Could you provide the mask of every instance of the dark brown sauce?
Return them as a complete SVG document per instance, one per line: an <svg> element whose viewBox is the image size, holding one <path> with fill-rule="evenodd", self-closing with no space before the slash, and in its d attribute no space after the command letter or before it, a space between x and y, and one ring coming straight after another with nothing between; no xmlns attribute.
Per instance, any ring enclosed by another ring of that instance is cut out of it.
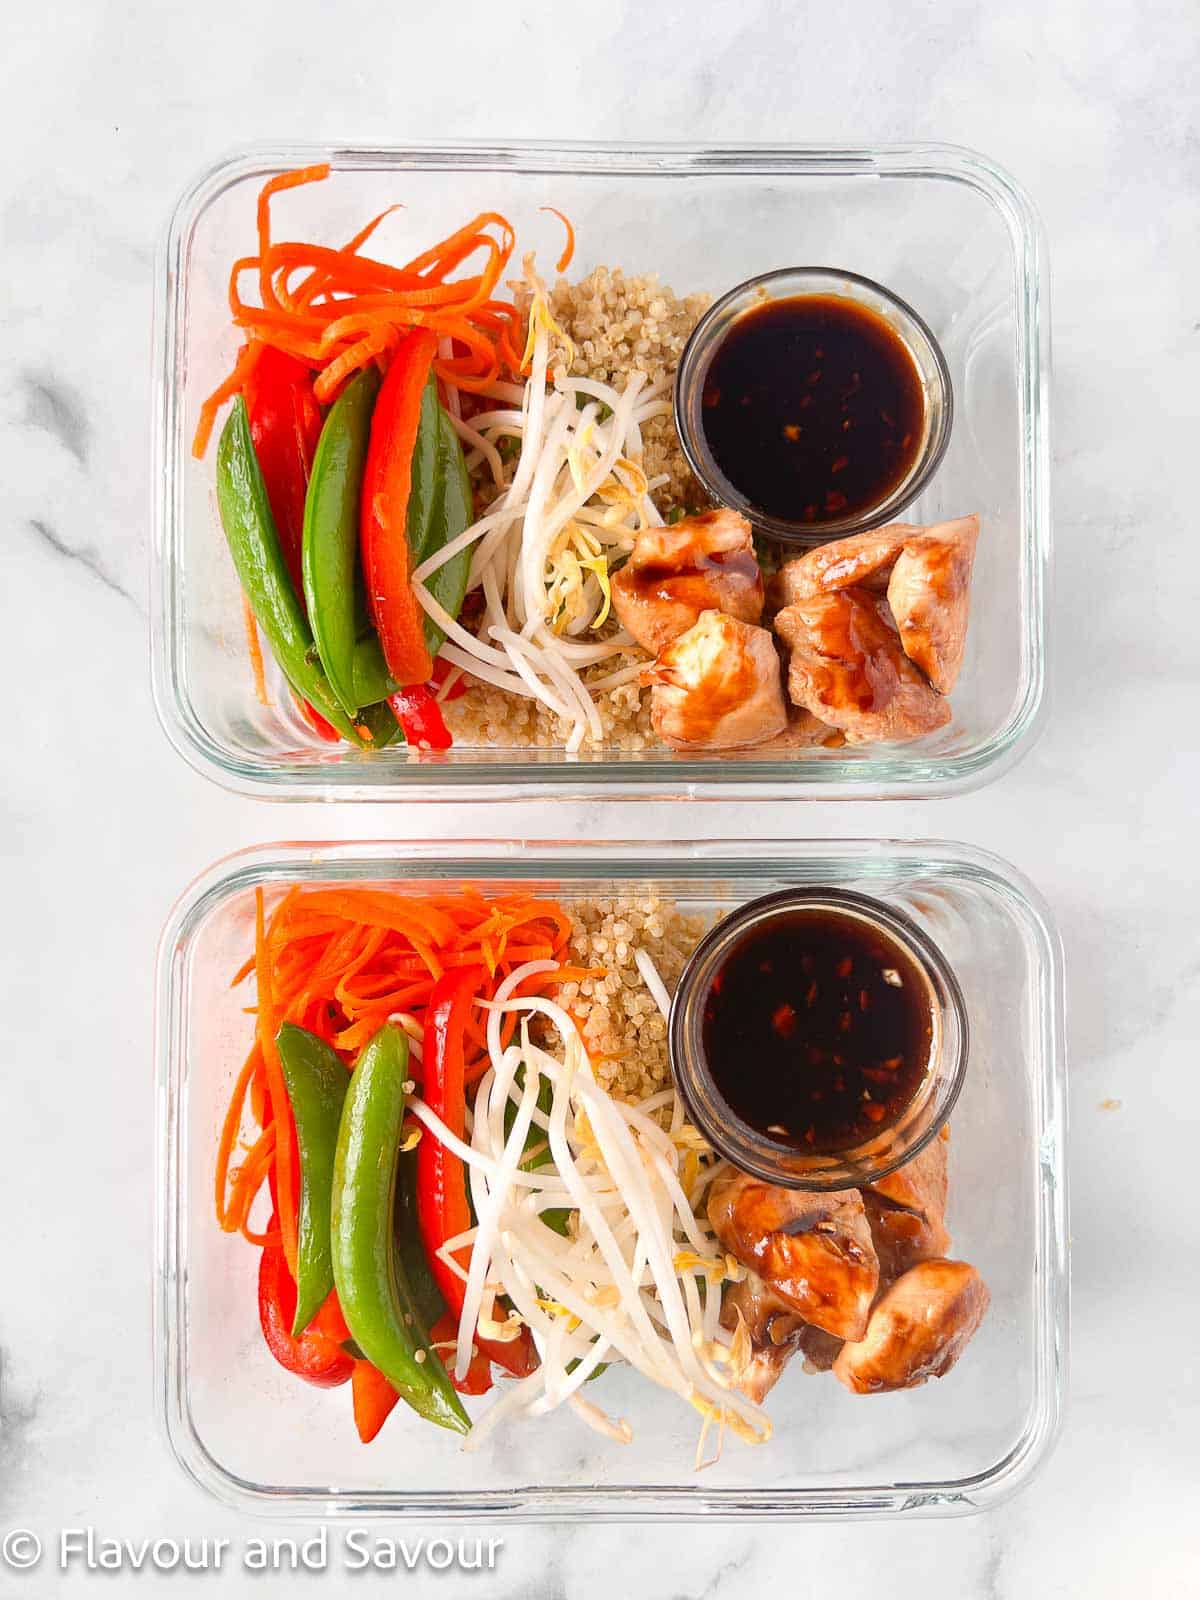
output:
<svg viewBox="0 0 1200 1600"><path fill-rule="evenodd" d="M822 908L813 912L789 911L751 930L733 945L704 998L702 1034L705 1056L717 1089L737 1115L760 1132L801 1149L830 1153L850 1148L892 1127L916 1095L928 1067L932 1038L932 1018L928 986L913 958L888 936L850 915Z"/></svg>
<svg viewBox="0 0 1200 1600"><path fill-rule="evenodd" d="M810 669L814 692L822 705L840 711L855 709L866 714L884 710L895 698L900 685L900 651L895 631L880 618L877 598L865 590L852 587L834 594L818 596L801 604L819 629L824 662L814 662Z"/></svg>
<svg viewBox="0 0 1200 1600"><path fill-rule="evenodd" d="M736 318L718 348L706 373L702 402L702 424L709 449L724 476L757 510L779 519L819 526L854 516L882 503L909 473L923 444L925 401L921 377L905 344L887 321L852 300L832 295L807 295L763 303Z"/></svg>
<svg viewBox="0 0 1200 1600"><path fill-rule="evenodd" d="M761 588L761 572L753 552L741 551L707 553L697 551L684 566L647 561L628 573L627 586L640 598L647 601L663 601L684 604L697 610L722 609L723 593L716 580L723 576L731 579L748 595Z"/></svg>

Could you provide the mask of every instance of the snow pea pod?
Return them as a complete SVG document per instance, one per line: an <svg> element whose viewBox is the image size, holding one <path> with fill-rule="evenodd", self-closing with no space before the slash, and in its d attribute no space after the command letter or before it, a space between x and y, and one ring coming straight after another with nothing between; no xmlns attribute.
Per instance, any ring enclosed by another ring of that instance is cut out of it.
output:
<svg viewBox="0 0 1200 1600"><path fill-rule="evenodd" d="M435 515L429 548L420 559L441 549L465 530L473 520L473 501L464 452L449 416L440 406L438 412L438 481L440 489L440 502ZM463 605L473 552L468 546L433 572L426 581L426 587L451 618L457 620ZM445 631L427 614L424 619L425 638L431 654L435 657L445 639Z"/></svg>
<svg viewBox="0 0 1200 1600"><path fill-rule="evenodd" d="M420 1235L417 1208L417 1153L413 1150L401 1153L399 1160L395 1221L395 1238L402 1269L407 1279L415 1308L425 1326L431 1329L446 1312L446 1304L431 1270ZM426 1132L421 1137L433 1137Z"/></svg>
<svg viewBox="0 0 1200 1600"><path fill-rule="evenodd" d="M341 1306L353 1343L416 1412L438 1425L465 1434L471 1424L419 1317L395 1247L394 1220L398 1162L408 1066L408 1041L402 1029L388 1022L366 1044L352 1073L343 1108L335 1155L331 1235L334 1278Z"/></svg>
<svg viewBox="0 0 1200 1600"><path fill-rule="evenodd" d="M371 736L371 747L378 750L397 740L404 743L402 727L391 709L386 703L364 705L358 716L357 720L360 726L366 727Z"/></svg>
<svg viewBox="0 0 1200 1600"><path fill-rule="evenodd" d="M439 421L441 409L438 399L436 376L431 372L421 395L420 418L413 449L406 527L411 566L415 567L429 553L440 496L439 467Z"/></svg>
<svg viewBox="0 0 1200 1600"><path fill-rule="evenodd" d="M325 421L315 455L305 503L302 560L304 591L322 666L343 709L352 717L366 702L355 698L353 663L359 628L358 585L359 508L372 412L380 381L373 366L363 369L343 390Z"/></svg>
<svg viewBox="0 0 1200 1600"><path fill-rule="evenodd" d="M356 642L352 665L353 692L361 704L372 704L384 701L399 688L388 671L381 644L377 636L373 633Z"/></svg>
<svg viewBox="0 0 1200 1600"><path fill-rule="evenodd" d="M311 1032L287 1022L279 1030L276 1041L295 1125L300 1165L300 1196L297 1255L297 1301L292 1334L299 1339L334 1286L330 1226L334 1162L339 1127L350 1074L333 1049Z"/></svg>
<svg viewBox="0 0 1200 1600"><path fill-rule="evenodd" d="M216 487L219 513L237 574L257 622L289 684L301 698L311 703L345 738L360 747L364 742L345 713L321 667L310 658L314 641L287 570L261 469L253 447L245 400L237 396L217 447Z"/></svg>

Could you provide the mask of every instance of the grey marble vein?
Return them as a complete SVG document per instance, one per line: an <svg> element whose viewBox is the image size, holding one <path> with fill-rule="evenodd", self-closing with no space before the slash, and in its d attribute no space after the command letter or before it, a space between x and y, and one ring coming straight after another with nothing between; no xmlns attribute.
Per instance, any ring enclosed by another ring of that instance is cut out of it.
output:
<svg viewBox="0 0 1200 1600"><path fill-rule="evenodd" d="M122 597L137 609L141 609L140 602L118 577L111 572L103 556L98 550L88 547L76 548L65 541L50 524L40 518L30 518L27 525L41 543L59 556L81 566L96 577L107 588Z"/></svg>
<svg viewBox="0 0 1200 1600"><path fill-rule="evenodd" d="M91 426L83 398L67 384L47 373L22 373L18 380L25 398L26 406L23 422L26 426L46 431L85 469L88 464L91 442Z"/></svg>
<svg viewBox="0 0 1200 1600"><path fill-rule="evenodd" d="M728 1580L741 1573L753 1555L753 1546L748 1546L737 1554L722 1561L715 1569L702 1589L686 1592L677 1592L671 1600L708 1600L728 1594L731 1587Z"/></svg>

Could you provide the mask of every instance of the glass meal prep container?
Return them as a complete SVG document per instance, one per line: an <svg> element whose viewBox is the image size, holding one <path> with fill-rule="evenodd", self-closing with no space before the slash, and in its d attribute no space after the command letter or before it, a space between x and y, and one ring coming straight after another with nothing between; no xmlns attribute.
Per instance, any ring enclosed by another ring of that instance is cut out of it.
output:
<svg viewBox="0 0 1200 1600"><path fill-rule="evenodd" d="M1061 965L1057 935L1037 893L1000 859L963 846L881 840L590 846L533 843L280 845L254 848L221 861L190 887L171 913L160 945L157 1018L158 1178L155 1385L171 1448L186 1472L220 1499L255 1514L443 1519L862 1517L960 1514L995 1505L1028 1481L1055 1441L1065 1386L1067 1323L1064 1061ZM970 1063L951 1123L948 1221L955 1256L975 1264L991 1289L991 1308L971 1345L948 1378L905 1393L854 1397L829 1375L809 1376L795 1358L765 1403L776 1428L768 1444L752 1448L730 1438L717 1465L693 1471L699 1418L676 1397L615 1366L602 1375L603 1405L634 1425L630 1446L597 1437L568 1412L499 1430L475 1455L401 1406L370 1447L357 1442L346 1392L315 1389L279 1369L261 1340L256 1305L257 1252L218 1228L213 1212L213 1163L225 1102L252 1035L246 994L229 980L253 945L255 888L272 904L289 884L383 883L412 893L453 884L549 891L564 900L655 892L710 916L781 888L809 885L857 890L887 902L934 938L958 976L971 1024Z"/></svg>
<svg viewBox="0 0 1200 1600"><path fill-rule="evenodd" d="M633 146L506 144L494 147L278 147L239 154L206 171L183 196L170 223L158 269L153 650L155 699L169 739L197 768L236 790L280 798L382 799L595 794L838 798L944 794L967 789L1000 772L1035 730L1045 680L1045 600L1049 558L1048 421L1049 337L1044 248L1036 215L1017 185L985 157L949 146L696 148ZM394 747L373 753L321 743L279 692L265 708L256 699L238 585L217 516L213 483L215 440L201 463L189 451L200 403L228 371L240 337L230 323L227 296L230 266L253 245L255 200L262 182L283 169L328 160L332 179L276 198L278 227L288 235L339 241L389 203L405 204L388 222L389 249L420 248L480 210L503 209L550 278L562 227L538 208L554 205L571 217L579 239L572 279L601 264L657 274L678 293L722 294L756 274L802 265L843 269L884 283L928 323L946 359L956 401L947 455L903 518L926 523L977 511L982 516L967 653L948 726L910 745L846 747L756 758L754 751L685 756L661 747L634 752L456 745L442 756Z"/></svg>

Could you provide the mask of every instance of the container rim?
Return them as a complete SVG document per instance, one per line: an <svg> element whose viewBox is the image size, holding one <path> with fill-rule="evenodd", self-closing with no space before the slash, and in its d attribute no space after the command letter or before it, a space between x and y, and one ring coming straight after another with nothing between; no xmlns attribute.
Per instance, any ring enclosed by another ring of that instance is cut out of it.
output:
<svg viewBox="0 0 1200 1600"><path fill-rule="evenodd" d="M1065 1028L1061 945L1051 913L1036 887L1004 858L971 845L918 839L790 839L645 843L605 841L586 848L563 840L372 841L260 844L230 853L199 874L172 905L160 940L157 960L155 1030L157 1114L154 1327L155 1411L171 1452L187 1476L224 1504L261 1516L549 1523L583 1517L601 1521L694 1520L715 1515L732 1522L762 1519L816 1520L966 1515L999 1505L1025 1486L1049 1456L1061 1428L1068 1362L1069 1288L1067 1253ZM894 876L898 864L980 884L1021 928L1037 955L1033 971L1040 1070L1031 1084L1032 1139L1038 1177L1034 1220L1039 1271L1034 1283L1031 1402L1023 1432L989 1468L959 1479L787 1490L713 1489L663 1485L485 1491L361 1491L339 1496L315 1487L274 1487L245 1481L214 1460L193 1424L188 1405L185 1325L186 1265L180 1249L182 1129L180 1068L184 1057L184 963L181 953L212 908L230 895L304 876L321 879L407 872L411 877L567 876L584 864L700 882L730 873L778 880L781 873L817 883L839 862L853 865L856 878Z"/></svg>
<svg viewBox="0 0 1200 1600"><path fill-rule="evenodd" d="M1046 611L1050 572L1049 427L1050 332L1044 231L1031 199L1006 170L977 151L951 143L823 144L633 142L508 140L486 145L476 141L413 142L397 145L338 143L264 143L242 147L208 165L184 188L160 239L155 270L152 482L155 490L150 583L152 689L156 712L169 742L194 769L235 792L276 799L523 801L536 798L827 799L933 797L969 792L1010 768L1031 745L1044 720L1047 666ZM182 406L171 378L182 343L186 305L186 264L192 236L205 209L233 185L287 167L326 160L340 170L365 171L405 166L577 175L674 176L859 176L924 178L959 184L977 193L999 213L1008 234L1015 272L1018 401L1022 435L1020 588L1023 610L1033 624L1022 632L1017 685L1006 721L977 746L956 756L892 755L867 762L838 759L788 763L665 757L641 761L560 759L406 764L276 762L232 753L206 727L187 694L179 606L183 586L179 566L184 444Z"/></svg>

